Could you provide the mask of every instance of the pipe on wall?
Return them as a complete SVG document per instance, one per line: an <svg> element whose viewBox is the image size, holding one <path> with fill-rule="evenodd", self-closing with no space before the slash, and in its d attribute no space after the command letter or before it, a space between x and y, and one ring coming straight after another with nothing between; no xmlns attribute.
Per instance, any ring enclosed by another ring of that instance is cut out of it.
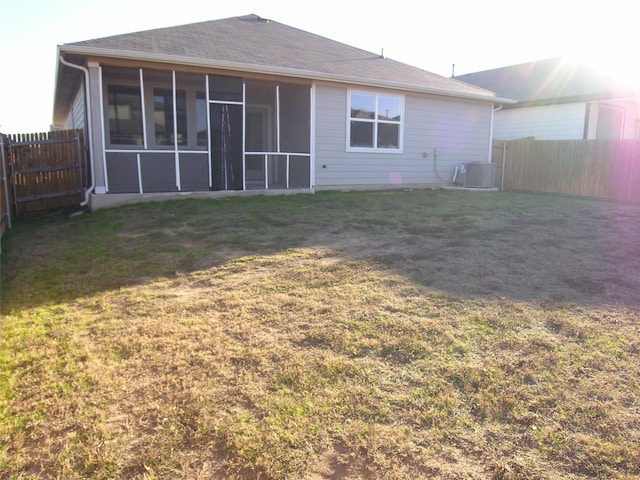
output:
<svg viewBox="0 0 640 480"><path fill-rule="evenodd" d="M85 99L85 109L87 113L86 126L87 133L86 138L92 143L91 118L91 105L89 79L89 70L83 66L69 62L64 59L63 55L59 55L59 59L62 64L71 68L79 70L84 73ZM95 169L93 165L93 157L90 155L89 157L91 161L91 184L88 189L84 193L84 199L79 205L85 207L89 202L90 195L93 191L95 187Z"/></svg>

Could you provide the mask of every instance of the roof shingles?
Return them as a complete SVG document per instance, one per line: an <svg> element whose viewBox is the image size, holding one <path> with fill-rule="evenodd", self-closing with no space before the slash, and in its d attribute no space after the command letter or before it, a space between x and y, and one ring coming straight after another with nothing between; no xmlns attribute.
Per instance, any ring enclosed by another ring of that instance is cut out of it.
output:
<svg viewBox="0 0 640 480"><path fill-rule="evenodd" d="M493 98L493 93L479 87L454 80L338 42L273 21L264 19L256 15L244 16L106 37L63 45L62 50L66 47L77 52L82 50L138 53L142 56L177 57L201 61L213 65L217 62L238 64L299 71L317 75L317 77L335 76L362 81L381 82L426 89L433 89L456 94Z"/></svg>
<svg viewBox="0 0 640 480"><path fill-rule="evenodd" d="M621 90L620 86L612 76L591 66L559 57L532 62L509 66L457 76L456 79L496 92L500 96L516 99L520 102L549 101L555 101L566 100L579 97L592 97L611 96Z"/></svg>

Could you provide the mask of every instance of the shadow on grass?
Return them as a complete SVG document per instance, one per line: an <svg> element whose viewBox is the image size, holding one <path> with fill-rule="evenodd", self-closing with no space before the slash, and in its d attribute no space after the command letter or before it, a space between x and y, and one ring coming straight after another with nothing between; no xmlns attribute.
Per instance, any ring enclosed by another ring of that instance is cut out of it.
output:
<svg viewBox="0 0 640 480"><path fill-rule="evenodd" d="M372 260L432 290L459 297L506 297L515 300L550 300L582 304L619 304L636 308L640 300L640 206L588 200L513 193L478 193L417 190L369 193L355 192L348 193L326 192L310 195L235 198L222 200L185 200L133 205L74 216L41 216L18 219L13 229L2 240L2 312L7 313L31 307L64 302L110 290L219 266L230 260L248 255L268 255L288 249L314 247L340 250L346 258Z"/></svg>

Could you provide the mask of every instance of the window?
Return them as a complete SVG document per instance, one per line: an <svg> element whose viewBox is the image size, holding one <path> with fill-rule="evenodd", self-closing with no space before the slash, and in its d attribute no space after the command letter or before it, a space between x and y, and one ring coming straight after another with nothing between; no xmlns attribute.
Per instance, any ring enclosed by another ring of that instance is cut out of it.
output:
<svg viewBox="0 0 640 480"><path fill-rule="evenodd" d="M136 86L109 85L107 90L108 104L108 119L109 125L110 143L116 145L140 145L143 143L142 138L143 127L142 126L142 117L140 93L140 89Z"/></svg>
<svg viewBox="0 0 640 480"><path fill-rule="evenodd" d="M363 149L386 150L401 151L401 137L403 113L403 99L399 96L358 92L350 92L349 103L348 149L355 151Z"/></svg>
<svg viewBox="0 0 640 480"><path fill-rule="evenodd" d="M155 88L153 97L154 111L155 143L158 145L174 145L174 132L173 93L172 89L160 88ZM176 96L177 144L183 146L188 144L187 123L187 107L186 94L185 90L176 90Z"/></svg>
<svg viewBox="0 0 640 480"><path fill-rule="evenodd" d="M622 138L622 132L624 121L624 109L611 106L601 105L599 109L596 139L618 139Z"/></svg>
<svg viewBox="0 0 640 480"><path fill-rule="evenodd" d="M240 77L236 77L221 75L209 75L209 95L211 100L220 101L239 102L243 102L243 79Z"/></svg>
<svg viewBox="0 0 640 480"><path fill-rule="evenodd" d="M196 92L196 130L197 146L208 146L207 110L207 104L205 92Z"/></svg>

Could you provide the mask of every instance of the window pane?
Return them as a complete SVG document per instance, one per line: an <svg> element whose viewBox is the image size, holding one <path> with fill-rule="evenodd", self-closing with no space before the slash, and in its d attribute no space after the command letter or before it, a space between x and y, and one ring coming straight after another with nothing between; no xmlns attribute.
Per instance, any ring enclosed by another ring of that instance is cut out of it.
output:
<svg viewBox="0 0 640 480"><path fill-rule="evenodd" d="M177 125L178 145L184 146L188 144L187 110L186 90L176 90L177 116Z"/></svg>
<svg viewBox="0 0 640 480"><path fill-rule="evenodd" d="M350 147L358 147L373 148L374 144L373 140L374 134L374 124L370 122L365 122L351 121L350 142Z"/></svg>
<svg viewBox="0 0 640 480"><path fill-rule="evenodd" d="M110 144L131 145L140 145L143 143L142 138L142 118L140 94L140 88L131 86L108 85L107 89L108 97L108 110L110 137Z"/></svg>
<svg viewBox="0 0 640 480"><path fill-rule="evenodd" d="M207 127L207 106L206 97L204 92L196 92L196 126L197 146L208 146Z"/></svg>
<svg viewBox="0 0 640 480"><path fill-rule="evenodd" d="M375 117L375 95L370 94L352 93L351 96L351 118L374 119Z"/></svg>
<svg viewBox="0 0 640 480"><path fill-rule="evenodd" d="M242 78L222 75L209 75L209 80L210 100L219 101L230 101L243 102L243 82Z"/></svg>
<svg viewBox="0 0 640 480"><path fill-rule="evenodd" d="M378 100L378 119L382 120L401 121L401 101L399 97L379 95Z"/></svg>
<svg viewBox="0 0 640 480"><path fill-rule="evenodd" d="M378 135L377 148L393 148L395 149L399 148L399 124L392 124L380 123L378 126Z"/></svg>
<svg viewBox="0 0 640 480"><path fill-rule="evenodd" d="M281 151L285 152L310 153L310 98L308 85L280 84L280 106L279 110L280 118L280 143Z"/></svg>
<svg viewBox="0 0 640 480"><path fill-rule="evenodd" d="M174 145L173 93L172 89L166 89L156 88L154 91L154 115L155 143L158 145ZM187 130L186 93L183 89L176 92L177 113L176 117L177 121L178 145L187 145L188 136Z"/></svg>

